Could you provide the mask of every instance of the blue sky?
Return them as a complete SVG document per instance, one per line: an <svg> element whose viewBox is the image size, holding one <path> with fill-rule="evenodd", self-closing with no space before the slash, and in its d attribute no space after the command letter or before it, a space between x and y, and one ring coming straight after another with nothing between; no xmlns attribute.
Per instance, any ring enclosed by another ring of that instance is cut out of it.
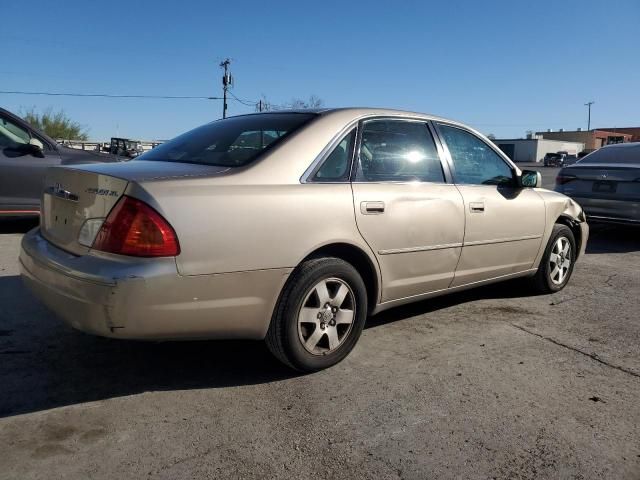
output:
<svg viewBox="0 0 640 480"><path fill-rule="evenodd" d="M262 94L275 104L314 94L322 98L326 106L380 106L432 113L453 118L500 137L521 137L526 130L586 128L586 102L593 99L592 126L640 126L640 63L637 58L640 12L640 1L414 1L223 1L68 1L62 2L5 0L2 7L0 90L159 95L221 95L219 61L230 56L236 83L232 93L243 99L258 100ZM14 112L28 107L62 109L89 129L91 139L105 139L115 134L142 139L164 139L221 116L221 102L209 100L145 100L24 96L0 94L0 105ZM229 114L247 113L254 109L230 100Z"/></svg>

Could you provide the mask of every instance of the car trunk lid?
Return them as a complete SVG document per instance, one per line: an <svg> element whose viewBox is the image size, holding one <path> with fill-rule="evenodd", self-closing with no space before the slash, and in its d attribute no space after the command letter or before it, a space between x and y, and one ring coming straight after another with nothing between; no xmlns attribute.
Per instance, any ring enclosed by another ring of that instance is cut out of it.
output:
<svg viewBox="0 0 640 480"><path fill-rule="evenodd" d="M41 230L44 237L55 245L73 254L81 255L89 251L89 246L80 244L78 240L80 232L85 222L90 219L104 219L125 191L128 180L81 170L60 168L51 168L46 176L41 209ZM99 227L99 221L94 224Z"/></svg>
<svg viewBox="0 0 640 480"><path fill-rule="evenodd" d="M216 175L230 169L226 168L180 163L141 161L119 163L78 165L74 167L55 167L48 170L46 177L41 209L41 230L44 237L53 244L73 254L82 255L87 253L103 221L127 189L128 184L154 180L158 181L179 178Z"/></svg>
<svg viewBox="0 0 640 480"><path fill-rule="evenodd" d="M640 201L640 165L601 163L603 164L586 164L582 165L578 163L562 170L559 174L561 181L561 191L569 196L621 200Z"/></svg>

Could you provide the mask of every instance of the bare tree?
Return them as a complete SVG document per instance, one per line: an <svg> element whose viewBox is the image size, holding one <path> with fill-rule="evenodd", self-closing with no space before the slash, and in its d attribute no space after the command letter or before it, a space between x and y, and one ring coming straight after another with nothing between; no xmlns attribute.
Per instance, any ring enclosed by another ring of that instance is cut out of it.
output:
<svg viewBox="0 0 640 480"><path fill-rule="evenodd" d="M256 111L272 111L284 109L311 109L323 107L324 102L321 98L313 94L308 97L308 99L294 98L289 102L281 105L274 104L268 100L264 94L263 94L260 101L256 106Z"/></svg>
<svg viewBox="0 0 640 480"><path fill-rule="evenodd" d="M255 110L257 112L264 112L278 110L278 106L271 103L263 93L260 100L256 105Z"/></svg>
<svg viewBox="0 0 640 480"><path fill-rule="evenodd" d="M324 102L317 95L311 94L307 100L296 98L292 99L289 105L288 104L289 108L298 109L309 109L318 108L322 106Z"/></svg>

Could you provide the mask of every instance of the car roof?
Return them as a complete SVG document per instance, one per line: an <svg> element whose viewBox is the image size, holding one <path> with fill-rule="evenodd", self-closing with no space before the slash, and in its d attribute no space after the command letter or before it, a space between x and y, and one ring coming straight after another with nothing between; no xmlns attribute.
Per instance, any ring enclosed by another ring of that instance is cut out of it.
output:
<svg viewBox="0 0 640 480"><path fill-rule="evenodd" d="M604 148L611 149L616 148L622 148L629 149L640 148L640 142L628 142L626 143L612 144L601 147Z"/></svg>
<svg viewBox="0 0 640 480"><path fill-rule="evenodd" d="M462 123L454 120L439 116L417 112L396 109L369 107L342 107L338 108L325 108L303 109L290 109L274 110L266 112L254 112L237 116L269 114L304 113L312 113L320 116L324 116L336 113L351 114L353 119L376 116L391 116L408 117L420 119L445 122L462 126L466 128L471 128Z"/></svg>

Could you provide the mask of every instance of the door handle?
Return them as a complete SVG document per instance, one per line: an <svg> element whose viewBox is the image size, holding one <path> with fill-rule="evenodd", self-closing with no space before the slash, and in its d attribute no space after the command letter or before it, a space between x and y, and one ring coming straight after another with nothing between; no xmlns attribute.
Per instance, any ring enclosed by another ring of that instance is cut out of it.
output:
<svg viewBox="0 0 640 480"><path fill-rule="evenodd" d="M360 207L361 213L367 215L376 214L380 214L384 213L385 207L384 202L380 201L362 201Z"/></svg>
<svg viewBox="0 0 640 480"><path fill-rule="evenodd" d="M470 212L473 213L482 213L485 211L485 207L484 202L470 202L469 207L470 205Z"/></svg>

